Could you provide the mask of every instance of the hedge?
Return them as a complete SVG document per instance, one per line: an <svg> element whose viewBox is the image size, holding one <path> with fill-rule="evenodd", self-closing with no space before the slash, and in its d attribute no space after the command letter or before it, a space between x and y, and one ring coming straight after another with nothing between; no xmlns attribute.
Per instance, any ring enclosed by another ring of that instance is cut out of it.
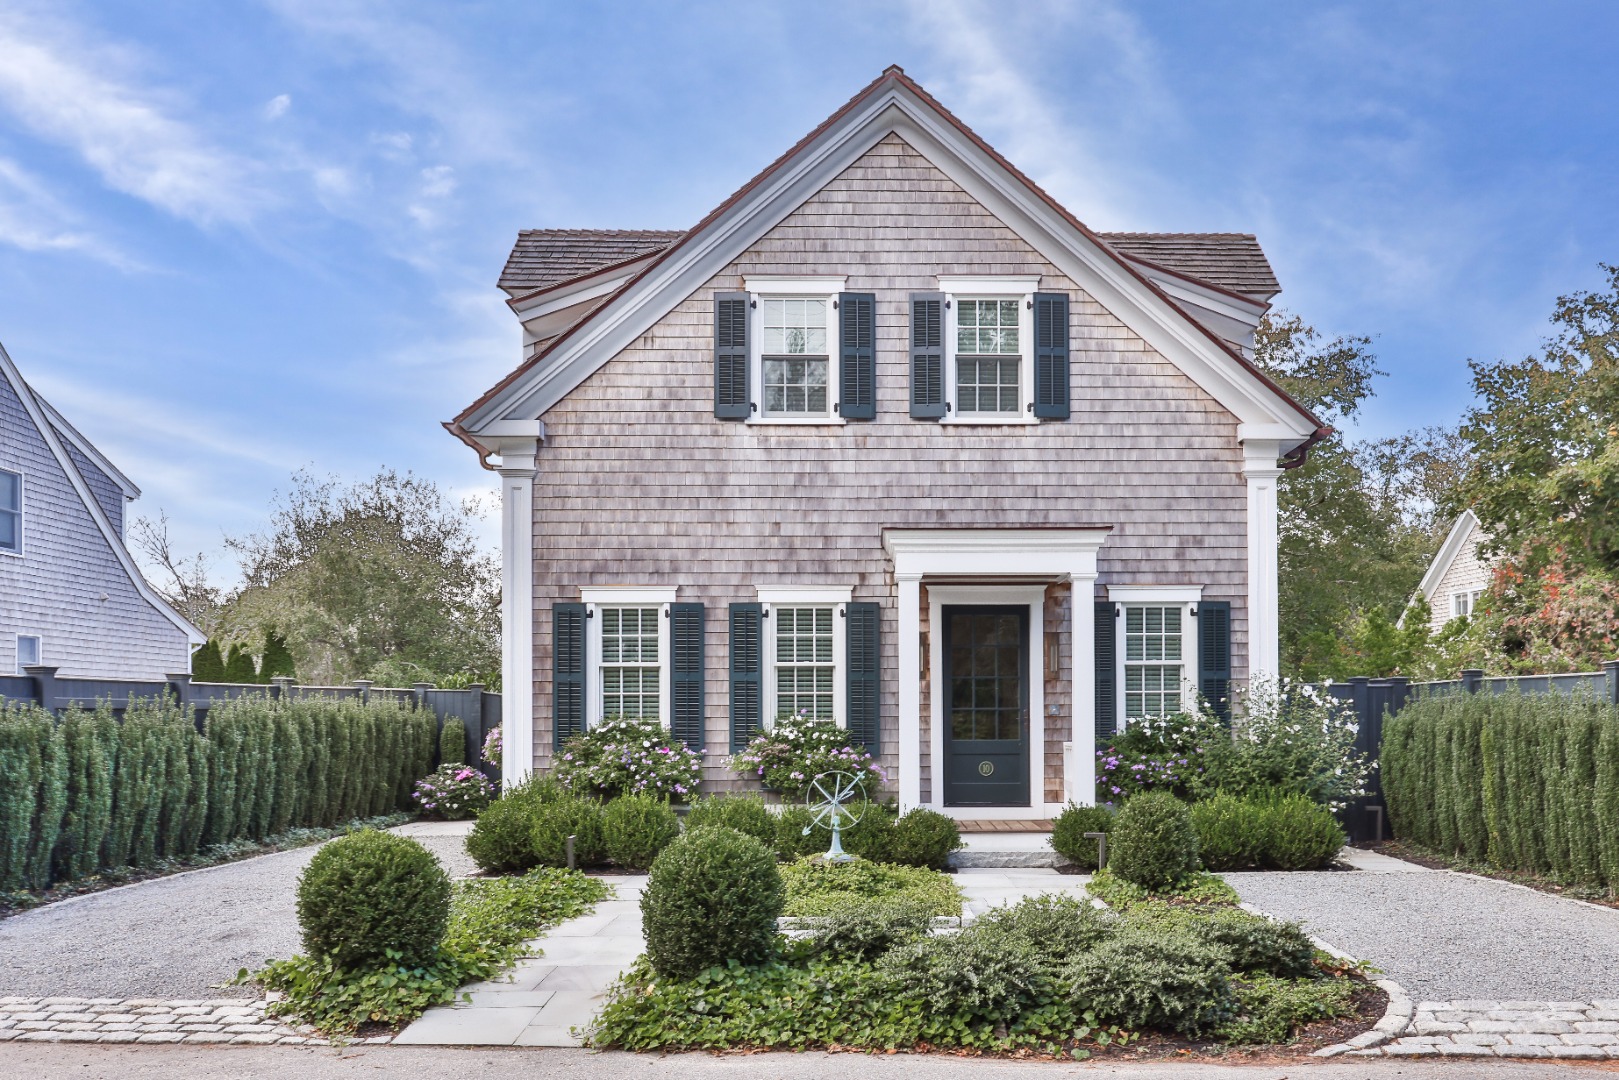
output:
<svg viewBox="0 0 1619 1080"><path fill-rule="evenodd" d="M1416 699L1386 722L1381 753L1384 792L1395 834L1434 851L1502 869L1548 875L1566 882L1619 887L1619 708L1589 696L1461 694Z"/></svg>
<svg viewBox="0 0 1619 1080"><path fill-rule="evenodd" d="M241 839L261 840L294 827L326 827L407 807L412 783L433 768L437 724L432 713L407 703L312 698L282 702L256 694L213 704L200 734L191 711L167 697L131 701L121 724L107 701L90 710L72 707L59 718L31 703L0 702L0 892L44 889L55 883L126 867L145 867Z"/></svg>

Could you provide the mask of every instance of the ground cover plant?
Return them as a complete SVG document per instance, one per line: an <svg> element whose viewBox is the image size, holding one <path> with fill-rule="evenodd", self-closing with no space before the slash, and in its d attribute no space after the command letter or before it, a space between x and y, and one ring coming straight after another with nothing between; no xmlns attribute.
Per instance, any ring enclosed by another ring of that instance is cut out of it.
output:
<svg viewBox="0 0 1619 1080"><path fill-rule="evenodd" d="M569 739L562 747L555 761L555 775L564 787L580 795L609 799L625 794L646 794L684 803L697 794L701 777L702 755L674 738L659 721L617 717L608 719Z"/></svg>
<svg viewBox="0 0 1619 1080"><path fill-rule="evenodd" d="M864 859L843 863L829 862L813 855L783 866L781 876L785 889L785 900L782 913L790 916L825 916L866 907L874 902L916 904L939 916L960 916L963 896L949 876L926 868L875 863Z"/></svg>
<svg viewBox="0 0 1619 1080"><path fill-rule="evenodd" d="M401 889L372 890L373 903L344 919L344 931L334 939L324 929L309 937L313 923L304 927L308 954L269 962L257 971L239 971L236 982L253 983L281 995L268 1005L268 1013L308 1023L330 1036L344 1037L368 1025L399 1027L431 1007L461 999L460 986L497 977L528 951L527 942L549 926L585 914L610 891L602 883L573 871L540 868L519 877L455 882L451 889L446 916L436 931L420 916L422 893L436 893L433 871L413 859L422 879ZM325 950L327 941L351 943L369 934L381 941L398 921L414 930L402 948L386 947L380 956L366 949L362 959L345 960ZM405 857L392 881L400 886L408 876L402 869Z"/></svg>

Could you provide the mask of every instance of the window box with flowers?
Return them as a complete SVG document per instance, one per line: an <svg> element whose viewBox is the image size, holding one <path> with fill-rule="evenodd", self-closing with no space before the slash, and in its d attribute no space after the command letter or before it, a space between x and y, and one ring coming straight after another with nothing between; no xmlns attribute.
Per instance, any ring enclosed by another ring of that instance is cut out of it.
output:
<svg viewBox="0 0 1619 1080"><path fill-rule="evenodd" d="M571 791L609 799L628 794L647 794L681 803L689 801L697 792L701 778L702 755L672 737L657 719L639 719L614 716L563 743L554 764L558 780Z"/></svg>
<svg viewBox="0 0 1619 1080"><path fill-rule="evenodd" d="M888 780L885 772L870 753L853 743L848 731L831 720L816 720L804 709L796 715L789 714L778 719L769 731L756 737L730 759L731 768L741 776L759 780L766 789L788 796L802 795L816 775L828 772L846 772L862 777L868 796Z"/></svg>

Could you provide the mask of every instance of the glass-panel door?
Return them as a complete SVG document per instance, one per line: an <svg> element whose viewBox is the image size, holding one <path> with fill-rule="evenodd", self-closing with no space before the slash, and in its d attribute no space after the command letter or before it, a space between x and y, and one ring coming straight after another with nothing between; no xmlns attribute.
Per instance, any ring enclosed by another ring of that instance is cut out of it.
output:
<svg viewBox="0 0 1619 1080"><path fill-rule="evenodd" d="M945 746L944 793L946 805L1029 805L1029 689L1028 610L1020 607L945 606L942 612L945 633L943 678Z"/></svg>

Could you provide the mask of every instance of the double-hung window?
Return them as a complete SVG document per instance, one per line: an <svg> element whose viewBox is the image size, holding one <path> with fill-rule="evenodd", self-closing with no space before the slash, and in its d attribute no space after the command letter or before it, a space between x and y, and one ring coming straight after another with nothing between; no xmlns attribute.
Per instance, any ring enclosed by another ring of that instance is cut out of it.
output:
<svg viewBox="0 0 1619 1080"><path fill-rule="evenodd" d="M1141 718L1172 715L1195 708L1200 674L1198 668L1198 609L1202 591L1200 587L1110 585L1109 596L1116 604L1115 638L1118 720L1120 729Z"/></svg>
<svg viewBox="0 0 1619 1080"><path fill-rule="evenodd" d="M946 366L947 422L1033 423L1032 305L1038 278L939 278L946 300Z"/></svg>
<svg viewBox="0 0 1619 1080"><path fill-rule="evenodd" d="M0 469L0 553L21 554L23 542L23 486L21 473Z"/></svg>
<svg viewBox="0 0 1619 1080"><path fill-rule="evenodd" d="M582 587L581 598L587 605L587 632L590 638L586 651L591 671L586 681L589 688L586 727L611 719L657 720L668 726L670 634L669 606L674 600L676 589L634 589L614 587Z"/></svg>
<svg viewBox="0 0 1619 1080"><path fill-rule="evenodd" d="M42 655L41 638L36 635L18 635L16 639L16 657L15 674L20 675L26 674L25 668L40 664Z"/></svg>
<svg viewBox="0 0 1619 1080"><path fill-rule="evenodd" d="M762 588L757 591L765 609L764 630L769 669L766 715L775 720L799 718L835 721L845 725L843 685L845 646L845 609L853 590L785 587L774 589Z"/></svg>
<svg viewBox="0 0 1619 1080"><path fill-rule="evenodd" d="M750 421L785 423L842 423L836 411L839 365L836 303L846 278L814 278L794 279L749 277L745 283L750 298L753 347L751 351L752 384L758 387L759 412Z"/></svg>

